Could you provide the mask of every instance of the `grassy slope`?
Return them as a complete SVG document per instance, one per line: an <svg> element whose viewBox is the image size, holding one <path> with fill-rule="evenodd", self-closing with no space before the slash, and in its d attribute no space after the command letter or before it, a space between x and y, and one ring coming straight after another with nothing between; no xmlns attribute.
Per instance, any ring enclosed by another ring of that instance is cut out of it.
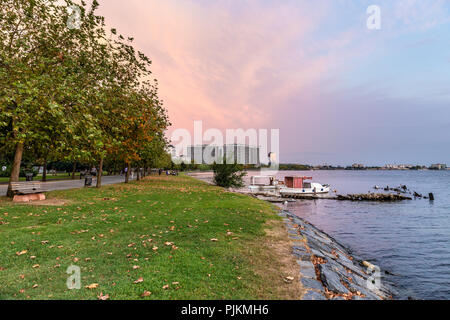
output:
<svg viewBox="0 0 450 320"><path fill-rule="evenodd" d="M277 276L258 269L254 261L271 259L271 251L262 245L268 223L279 227L281 223L271 205L242 195L233 194L185 176L175 177L152 178L139 182L105 187L101 190L88 189L52 192L47 197L69 200L68 204L57 206L41 206L15 205L6 200L0 201L0 299L97 299L98 293L108 294L111 299L139 299L144 290L153 293L146 299L240 299L281 298L277 281L266 281ZM66 285L66 268L72 264L82 267L82 290L67 290ZM91 290L84 287L97 282L98 288ZM145 281L137 284L132 283L140 277ZM19 256L16 253L24 250L28 252Z"/></svg>

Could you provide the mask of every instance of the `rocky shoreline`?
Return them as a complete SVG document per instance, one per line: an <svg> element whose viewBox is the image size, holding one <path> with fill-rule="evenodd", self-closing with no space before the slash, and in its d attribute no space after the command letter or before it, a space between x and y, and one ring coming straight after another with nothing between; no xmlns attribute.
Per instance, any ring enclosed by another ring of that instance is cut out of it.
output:
<svg viewBox="0 0 450 320"><path fill-rule="evenodd" d="M355 257L343 246L334 239L311 224L288 211L281 211L280 214L284 219L290 238L294 241L292 251L300 267L300 280L307 291L301 300L391 300L395 295L395 290L379 278L379 269L368 262L359 260Z"/></svg>

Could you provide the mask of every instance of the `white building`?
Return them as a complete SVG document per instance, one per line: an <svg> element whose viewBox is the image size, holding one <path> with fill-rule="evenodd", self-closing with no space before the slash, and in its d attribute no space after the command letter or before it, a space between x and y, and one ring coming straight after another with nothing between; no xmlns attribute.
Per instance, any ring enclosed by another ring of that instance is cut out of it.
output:
<svg viewBox="0 0 450 320"><path fill-rule="evenodd" d="M188 146L188 159L189 157L194 164L205 164L222 163L225 156L228 163L236 163L244 165L253 165L260 166L260 149L259 147L240 144L232 144L223 146L213 145L206 145Z"/></svg>

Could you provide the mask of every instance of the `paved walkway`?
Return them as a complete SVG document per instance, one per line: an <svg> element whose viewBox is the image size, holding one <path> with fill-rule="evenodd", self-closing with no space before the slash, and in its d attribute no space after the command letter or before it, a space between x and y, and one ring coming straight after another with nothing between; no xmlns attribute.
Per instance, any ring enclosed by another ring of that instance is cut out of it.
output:
<svg viewBox="0 0 450 320"><path fill-rule="evenodd" d="M77 179L75 180L49 181L41 184L42 191L65 190L70 189L75 189L84 187L84 179ZM124 176L103 176L102 179L102 185L106 185L122 183L126 180ZM5 185L0 185L0 195L6 195L8 184L3 184ZM96 183L96 177L93 180L93 187ZM131 181L131 176L130 179Z"/></svg>

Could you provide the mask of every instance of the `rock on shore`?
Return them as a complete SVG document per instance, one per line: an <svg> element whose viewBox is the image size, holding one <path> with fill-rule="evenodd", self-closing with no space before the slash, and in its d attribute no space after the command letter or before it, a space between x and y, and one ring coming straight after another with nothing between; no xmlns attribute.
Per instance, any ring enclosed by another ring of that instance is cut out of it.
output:
<svg viewBox="0 0 450 320"><path fill-rule="evenodd" d="M325 300L329 299L338 300L383 300L392 299L394 294L393 288L381 280L381 282L375 281L375 275L370 274L368 269L363 262L352 256L348 250L331 237L304 220L287 211L284 211L280 214L283 216L291 238L294 242L293 253L297 257L300 268L300 279L307 291L302 300ZM372 265L366 262L367 267ZM370 285L374 283L377 285Z"/></svg>
<svg viewBox="0 0 450 320"><path fill-rule="evenodd" d="M345 196L343 195L337 195L337 200L363 201L395 201L412 200L412 198L399 194L394 194L372 193L368 193L366 194L350 194Z"/></svg>

